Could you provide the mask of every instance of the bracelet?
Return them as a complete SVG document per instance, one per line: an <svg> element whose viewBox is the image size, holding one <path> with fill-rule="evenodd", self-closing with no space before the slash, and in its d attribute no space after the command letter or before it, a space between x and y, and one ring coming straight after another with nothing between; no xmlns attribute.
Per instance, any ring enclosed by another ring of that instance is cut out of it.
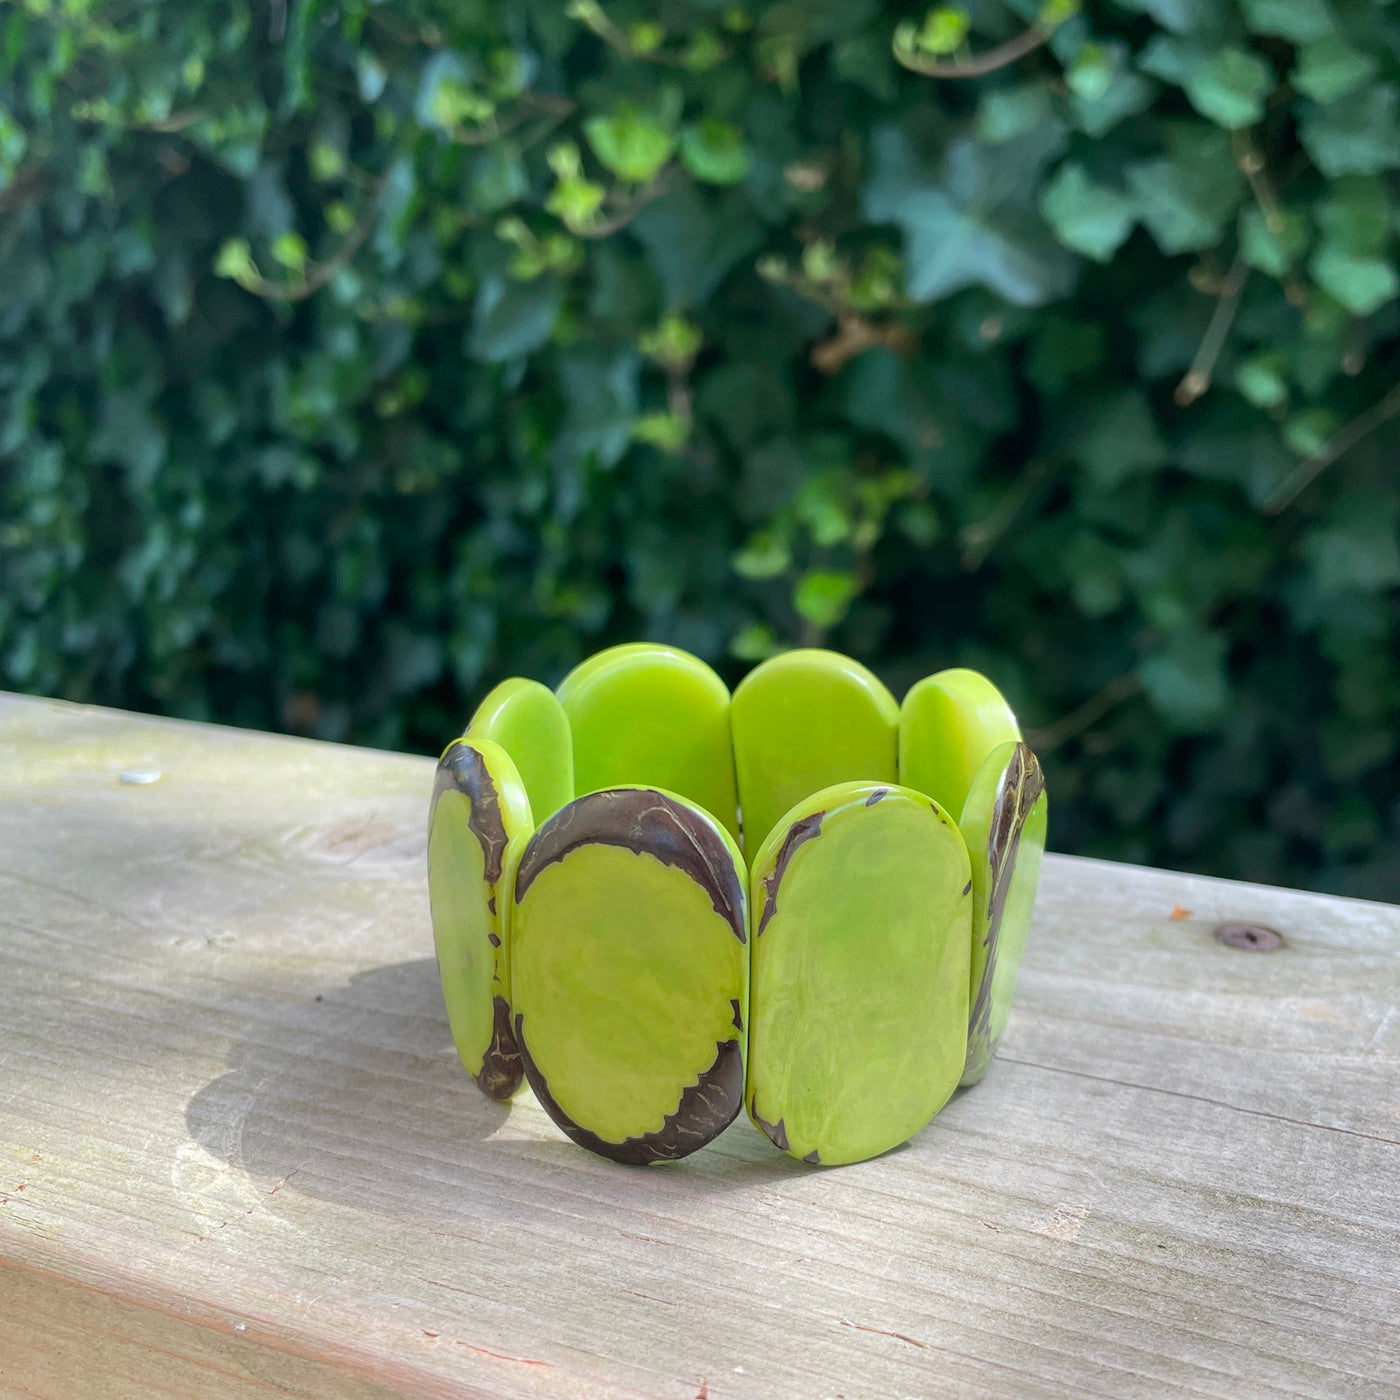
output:
<svg viewBox="0 0 1400 1400"><path fill-rule="evenodd" d="M952 668L917 682L899 705L872 672L849 658L819 649L784 652L756 667L733 692L700 659L666 645L628 644L601 652L576 667L554 693L535 681L513 678L493 689L439 761L429 818L428 871L434 938L451 1031L462 1063L488 1097L506 1100L526 1081L549 1116L578 1144L623 1164L680 1159L714 1139L743 1108L779 1149L810 1164L862 1161L897 1146L928 1123L956 1089L983 1077L1004 1029L1032 911L1045 840L1047 804L1041 770L1002 694L979 672Z"/></svg>

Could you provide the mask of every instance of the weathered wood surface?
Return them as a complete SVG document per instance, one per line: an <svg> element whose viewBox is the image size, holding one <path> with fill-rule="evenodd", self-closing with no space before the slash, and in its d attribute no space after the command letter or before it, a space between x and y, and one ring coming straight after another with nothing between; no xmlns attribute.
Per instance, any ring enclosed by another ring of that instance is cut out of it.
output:
<svg viewBox="0 0 1400 1400"><path fill-rule="evenodd" d="M788 1161L743 1122L682 1165L639 1171L599 1161L566 1142L528 1097L505 1109L481 1098L454 1061L435 979L423 873L423 826L432 769L427 761L9 697L0 701L0 1396L611 1397L891 1400L904 1396L1380 1397L1400 1395L1400 909L1068 859L1049 860L1020 995L998 1063L907 1148L860 1166L817 1171ZM1286 946L1266 954L1221 947L1211 928L1221 919L1259 919L1283 931ZM133 770L163 775L145 786L119 781Z"/></svg>

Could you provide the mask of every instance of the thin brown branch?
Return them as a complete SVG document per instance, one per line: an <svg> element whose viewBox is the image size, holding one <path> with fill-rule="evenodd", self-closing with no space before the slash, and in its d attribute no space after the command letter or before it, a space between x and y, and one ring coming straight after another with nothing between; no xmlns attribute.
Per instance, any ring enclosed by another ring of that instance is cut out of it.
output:
<svg viewBox="0 0 1400 1400"><path fill-rule="evenodd" d="M875 323L857 313L842 311L839 316L837 328L832 335L815 346L810 355L810 363L822 374L830 376L839 373L851 359L876 346L883 346L906 359L916 346L914 336L906 326L897 322Z"/></svg>
<svg viewBox="0 0 1400 1400"><path fill-rule="evenodd" d="M77 119L124 130L166 134L175 134L185 130L207 117L208 113L204 109L195 108L179 111L158 119L126 121L92 104L79 104L74 114Z"/></svg>
<svg viewBox="0 0 1400 1400"><path fill-rule="evenodd" d="M202 109L191 109L186 111L175 113L163 119L132 124L132 129L164 134L173 134L183 131L204 119L207 114Z"/></svg>
<svg viewBox="0 0 1400 1400"><path fill-rule="evenodd" d="M664 66L683 67L687 61L683 55L658 49L639 48L627 33L611 20L595 0L576 0L565 9L568 16L577 20L611 47L628 57ZM716 53L717 61L728 57L729 49L722 47Z"/></svg>
<svg viewBox="0 0 1400 1400"><path fill-rule="evenodd" d="M1268 176L1265 158L1254 144L1249 130L1241 129L1233 132L1233 145L1237 166L1245 176L1262 214L1268 231L1277 235L1283 227L1283 219L1281 207Z"/></svg>
<svg viewBox="0 0 1400 1400"><path fill-rule="evenodd" d="M521 97L519 107L503 119L499 119L494 115L477 130L457 126L449 133L454 143L470 146L487 145L512 133L536 118L543 117L542 123L525 144L532 144L549 131L574 110L574 103L565 99L527 93Z"/></svg>
<svg viewBox="0 0 1400 1400"><path fill-rule="evenodd" d="M1039 730L1031 731L1026 738L1038 755L1045 755L1079 736L1106 716L1119 705L1139 692L1142 686L1135 671L1114 678L1094 695L1056 722Z"/></svg>
<svg viewBox="0 0 1400 1400"><path fill-rule="evenodd" d="M1215 367L1232 325L1250 269L1242 256L1238 256L1220 286L1217 302L1198 350L1188 371L1175 390L1174 399L1178 406L1186 407L1202 396L1210 386Z"/></svg>
<svg viewBox="0 0 1400 1400"><path fill-rule="evenodd" d="M1400 414L1400 383L1378 401L1341 428L1325 443L1318 453L1305 458L1266 501L1263 507L1266 514L1280 514L1330 466L1372 432Z"/></svg>
<svg viewBox="0 0 1400 1400"><path fill-rule="evenodd" d="M1026 505L1044 483L1055 464L1053 456L1032 461L986 517L965 527L959 534L963 549L961 560L962 567L969 572L977 570Z"/></svg>
<svg viewBox="0 0 1400 1400"><path fill-rule="evenodd" d="M27 205L42 198L48 187L48 177L35 166L22 166L15 174L10 184L0 192L0 212L20 211Z"/></svg>
<svg viewBox="0 0 1400 1400"><path fill-rule="evenodd" d="M676 188L676 173L673 168L668 167L632 198L614 208L610 214L598 222L586 226L569 224L570 231L583 238L597 240L610 236L628 225L645 206Z"/></svg>
<svg viewBox="0 0 1400 1400"><path fill-rule="evenodd" d="M327 285L339 271L346 267L368 238L374 226L380 196L388 175L378 180L370 206L361 222L349 233L335 255L325 262L317 265L310 275L295 283L279 283L260 276L240 279L239 285L251 293L267 300L293 303L305 300Z"/></svg>
<svg viewBox="0 0 1400 1400"><path fill-rule="evenodd" d="M906 69L934 79L968 79L986 75L1015 63L1045 44L1054 30L1033 26L1024 32L981 54L964 59L949 60L922 57L910 48L903 47L896 41L893 47L894 58Z"/></svg>
<svg viewBox="0 0 1400 1400"><path fill-rule="evenodd" d="M480 128L472 129L458 126L451 129L449 135L454 143L467 146L481 146L488 145L510 133L522 125L528 118L526 113L517 110L503 121L498 121L494 116Z"/></svg>

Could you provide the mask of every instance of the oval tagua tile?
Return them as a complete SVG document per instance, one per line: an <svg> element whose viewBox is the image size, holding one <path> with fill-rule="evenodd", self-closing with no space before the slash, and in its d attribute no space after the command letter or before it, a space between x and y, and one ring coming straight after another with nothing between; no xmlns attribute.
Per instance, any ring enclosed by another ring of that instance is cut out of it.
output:
<svg viewBox="0 0 1400 1400"><path fill-rule="evenodd" d="M742 1105L748 988L747 899L738 847L713 817L681 797L653 788L623 787L594 792L572 801L539 829L520 858L511 918L513 1023L530 1087L551 1117L577 1143L614 1160L635 1165L683 1157L708 1143L733 1120Z"/></svg>
<svg viewBox="0 0 1400 1400"><path fill-rule="evenodd" d="M752 972L747 1107L752 1120L781 1150L810 1163L837 1164L869 1159L901 1143L927 1124L957 1086L966 1054L972 891L968 852L956 824L929 799L909 788L863 782L833 786L796 805L778 824L756 855L751 882Z"/></svg>
<svg viewBox="0 0 1400 1400"><path fill-rule="evenodd" d="M959 821L972 861L974 896L968 1049L961 1083L970 1086L984 1077L1006 1027L1031 920L1046 841L1048 807L1043 774L1035 754L1021 741L993 748L973 780Z"/></svg>
<svg viewBox="0 0 1400 1400"><path fill-rule="evenodd" d="M430 806L428 845L429 892L434 938L442 986L454 1042L464 1067L488 1097L506 1099L521 1085L522 1069L512 1030L509 1000L509 946L505 901L514 864L533 827L526 790L508 753L493 741L458 739L448 746L439 763Z"/></svg>

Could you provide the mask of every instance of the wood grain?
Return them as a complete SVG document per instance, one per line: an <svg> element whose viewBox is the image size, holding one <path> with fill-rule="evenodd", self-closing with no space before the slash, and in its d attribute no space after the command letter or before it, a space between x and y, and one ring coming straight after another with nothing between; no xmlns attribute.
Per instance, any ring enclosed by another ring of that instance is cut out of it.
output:
<svg viewBox="0 0 1400 1400"><path fill-rule="evenodd" d="M1020 993L997 1063L911 1144L873 1163L822 1171L787 1161L742 1120L695 1158L657 1169L622 1169L569 1145L526 1094L508 1107L486 1102L455 1063L436 984L422 863L430 761L43 702L0 697L0 1397L445 1396L796 1400L955 1396L1393 1397L1400 1393L1400 909L1063 858L1048 859ZM1264 954L1221 946L1210 931L1220 919L1259 920L1283 932L1284 947Z"/></svg>

